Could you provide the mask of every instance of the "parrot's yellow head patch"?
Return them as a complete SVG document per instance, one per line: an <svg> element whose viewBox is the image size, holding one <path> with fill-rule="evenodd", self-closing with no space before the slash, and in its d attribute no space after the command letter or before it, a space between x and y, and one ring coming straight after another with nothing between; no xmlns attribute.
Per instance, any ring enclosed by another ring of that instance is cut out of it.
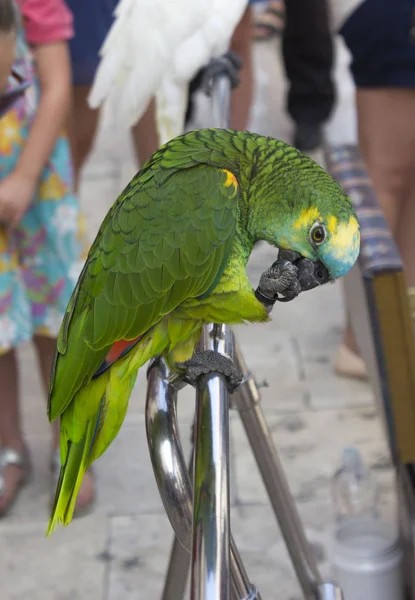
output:
<svg viewBox="0 0 415 600"><path fill-rule="evenodd" d="M348 222L338 222L338 220L335 216L331 216L328 220L327 228L331 235L331 243L333 250L333 255L340 259L345 255L354 254L359 250L360 242L360 237L359 226L357 220L354 216L351 215Z"/></svg>
<svg viewBox="0 0 415 600"><path fill-rule="evenodd" d="M293 224L294 230L302 230L309 227L313 223L321 219L321 215L316 207L311 207L301 211L300 215L295 220Z"/></svg>
<svg viewBox="0 0 415 600"><path fill-rule="evenodd" d="M327 268L332 279L339 277L348 272L355 262L358 256L360 248L360 240L359 225L353 210L340 216L334 215L332 209L329 213L322 211L316 206L310 206L301 210L293 219L290 226L284 229L285 235L280 236L279 241L282 247L288 248L298 251L304 257L314 261L321 261Z"/></svg>
<svg viewBox="0 0 415 600"><path fill-rule="evenodd" d="M334 278L339 277L347 273L356 261L360 250L360 234L358 221L354 215L350 215L348 220L340 220L333 215L327 218L327 242L321 247L320 258L327 267Z"/></svg>

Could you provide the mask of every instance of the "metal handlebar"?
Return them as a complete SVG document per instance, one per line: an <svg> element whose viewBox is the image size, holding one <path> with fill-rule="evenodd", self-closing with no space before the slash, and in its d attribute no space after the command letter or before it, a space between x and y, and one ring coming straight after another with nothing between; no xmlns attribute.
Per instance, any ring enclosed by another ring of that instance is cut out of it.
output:
<svg viewBox="0 0 415 600"><path fill-rule="evenodd" d="M193 491L180 440L177 412L177 394L184 384L182 380L172 375L164 360L160 359L152 364L149 370L146 409L146 428L151 460L159 491L168 517L178 539L182 545L192 556L192 599L229 598L229 575L229 561L231 565L231 580L234 597L249 600L262 600L255 587L251 585L235 543L229 531L229 487L228 472L229 441L228 394L225 382L220 374L210 374L197 394L196 439L206 438L209 452L204 452L202 447L196 446L194 475L195 487ZM234 339L230 328L224 325L209 325L204 328L200 343L201 348L221 352L233 358L234 352ZM197 508L193 517L193 501ZM194 532L192 546L192 529Z"/></svg>

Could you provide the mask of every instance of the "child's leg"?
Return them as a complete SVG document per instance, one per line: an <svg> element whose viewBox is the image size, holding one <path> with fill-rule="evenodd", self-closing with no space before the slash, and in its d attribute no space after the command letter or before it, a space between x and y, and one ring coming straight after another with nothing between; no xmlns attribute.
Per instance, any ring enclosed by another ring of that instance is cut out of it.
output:
<svg viewBox="0 0 415 600"><path fill-rule="evenodd" d="M73 105L68 130L74 169L74 190L79 193L81 171L93 147L98 126L99 110L92 110L88 105L87 100L90 90L90 86L75 86L73 88ZM142 117L132 129L132 137L137 158L141 166L157 149L159 145L155 121L155 103L153 98Z"/></svg>
<svg viewBox="0 0 415 600"><path fill-rule="evenodd" d="M0 438L2 446L15 449L20 452L24 449L24 443L21 428L21 423L19 407L19 397L18 370L16 354L14 350L10 350L4 354L0 355L0 379L1 383L0 390Z"/></svg>
<svg viewBox="0 0 415 600"><path fill-rule="evenodd" d="M0 356L0 439L2 448L14 450L23 457L27 456L21 429L21 422L19 409L18 384L18 370L15 350L11 350ZM3 484L0 493L0 516L8 508L25 476L26 465L8 464L1 470Z"/></svg>
<svg viewBox="0 0 415 600"><path fill-rule="evenodd" d="M79 192L80 177L81 171L91 151L94 141L98 124L99 110L92 110L87 103L87 98L90 90L90 86L85 86L75 85L73 88L73 101L68 130L74 169L74 187L76 192Z"/></svg>
<svg viewBox="0 0 415 600"><path fill-rule="evenodd" d="M51 338L40 336L35 336L34 341L37 353L41 375L45 391L47 396L49 390L51 369L56 345L56 340ZM87 471L84 476L82 484L77 498L76 509L82 509L90 504L94 497L94 486L91 472ZM55 421L52 425L52 457L59 447L59 421Z"/></svg>
<svg viewBox="0 0 415 600"><path fill-rule="evenodd" d="M231 127L238 130L243 130L247 128L250 115L253 93L254 82L252 58L251 54L252 50L251 46L252 36L252 11L249 6L243 15L234 32L231 42L231 49L243 60L243 66L240 72L240 85L232 92L231 101Z"/></svg>
<svg viewBox="0 0 415 600"><path fill-rule="evenodd" d="M19 379L16 349L20 343L30 340L32 333L28 301L18 272L19 257L14 240L7 229L0 224L0 516L4 515L11 506L21 485L26 480L29 468L27 451L24 442L19 407ZM3 122L0 128L0 139L2 132Z"/></svg>
<svg viewBox="0 0 415 600"><path fill-rule="evenodd" d="M153 153L157 150L159 143L156 127L155 118L155 100L153 98L145 112L137 123L132 127L132 136L137 158L141 169L141 167Z"/></svg>
<svg viewBox="0 0 415 600"><path fill-rule="evenodd" d="M41 377L46 397L48 398L51 371L54 354L56 346L56 340L54 339L35 335L33 340L36 350ZM59 422L57 421L52 424L52 446L55 450L59 445Z"/></svg>

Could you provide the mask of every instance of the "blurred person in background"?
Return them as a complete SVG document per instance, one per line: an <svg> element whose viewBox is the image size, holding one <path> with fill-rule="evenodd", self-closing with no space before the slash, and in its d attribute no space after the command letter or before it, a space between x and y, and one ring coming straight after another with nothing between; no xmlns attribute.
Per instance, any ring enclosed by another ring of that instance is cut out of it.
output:
<svg viewBox="0 0 415 600"><path fill-rule="evenodd" d="M282 48L283 62L289 85L287 97L287 111L295 125L292 144L302 151L309 152L322 145L323 137L322 127L331 114L335 101L335 90L332 78L333 58L334 52L327 0L290 0L286 2L282 0L270 0L263 12L257 15L254 24L254 36L256 40L266 40L278 35L282 35Z"/></svg>
<svg viewBox="0 0 415 600"><path fill-rule="evenodd" d="M415 81L415 0L401 0L395 3L388 0L332 0L332 4L335 26L343 37L352 57L351 70L356 86L356 100L358 123L358 143L380 204L403 259L412 312L415 318ZM335 366L337 374L355 377L367 378L366 367L360 353L350 324L347 324Z"/></svg>
<svg viewBox="0 0 415 600"><path fill-rule="evenodd" d="M99 51L113 23L114 13L118 0L65 0L73 15L75 33L69 42L73 83L73 104L71 114L69 131L75 174L75 190L79 191L79 180L81 170L92 148L98 127L99 111L91 109L86 101L100 60ZM158 140L155 123L155 113L154 102L151 102L145 114L132 129L132 135L138 161L142 165L158 147Z"/></svg>
<svg viewBox="0 0 415 600"><path fill-rule="evenodd" d="M253 36L256 41L267 41L283 34L285 22L285 0L270 0L265 3L263 10L256 15L253 24Z"/></svg>
<svg viewBox="0 0 415 600"><path fill-rule="evenodd" d="M92 148L98 125L99 111L91 109L88 105L87 100L100 59L99 51L113 23L114 13L118 0L89 0L85 3L78 0L66 0L74 18L75 36L69 41L73 76L73 108L71 117L70 134L71 146L74 160L76 185L78 190L80 172ZM232 93L232 127L236 129L246 129L253 98L253 69L251 53L252 13L250 5L265 0L251 0L233 35L231 48L243 61L240 84ZM156 130L154 101L152 101L144 115L132 129L132 133L138 161L142 165L158 147L158 138ZM200 73L191 84L191 92L199 88L201 76ZM191 116L192 106L189 106L188 120Z"/></svg>
<svg viewBox="0 0 415 600"><path fill-rule="evenodd" d="M18 491L27 480L30 470L29 452L23 436L19 406L19 373L16 349L21 343L32 340L36 349L44 388L47 395L57 336L66 307L86 256L85 232L77 198L72 190L72 170L69 147L63 128L68 116L70 100L70 66L67 41L72 35L72 17L62 0L19 0L14 6L11 0L0 0L0 51L1 85L5 85L11 67L30 84L26 94L18 100L0 120L0 427L0 515L4 515L12 505ZM59 424L55 422L52 427L51 484L54 492L59 471ZM77 510L84 510L91 504L94 494L92 476L89 472L78 500Z"/></svg>
<svg viewBox="0 0 415 600"><path fill-rule="evenodd" d="M13 105L17 99L23 96L28 85L22 76L18 73L14 67L16 48L17 17L12 0L0 2L0 41L1 45L0 60L0 117L2 117Z"/></svg>
<svg viewBox="0 0 415 600"><path fill-rule="evenodd" d="M328 120L335 103L335 87L332 79L333 57L333 40L330 26L328 5L327 0L286 0L285 23L282 41L282 48L284 65L289 84L287 99L287 110L295 125L293 144L300 150L306 152L312 151L321 145L323 140L322 128L324 123Z"/></svg>
<svg viewBox="0 0 415 600"><path fill-rule="evenodd" d="M266 2L266 0L249 0L245 11L233 34L230 46L230 50L240 58L242 62L242 66L239 72L240 81L238 86L232 90L231 101L231 128L237 130L243 130L247 129L249 122L251 109L254 97L254 79L252 53L253 12L252 9L253 5L259 5ZM188 105L186 117L186 126L191 121L194 111L194 105L195 93L200 89L203 79L203 71L201 69L190 83L189 88L189 92Z"/></svg>
<svg viewBox="0 0 415 600"><path fill-rule="evenodd" d="M231 100L231 128L238 130L245 130L248 126L254 95L254 79L252 53L252 31L253 23L252 6L256 4L261 4L265 0L250 0L246 9L232 36L230 48L242 61L242 67L240 71L240 84L232 91Z"/></svg>

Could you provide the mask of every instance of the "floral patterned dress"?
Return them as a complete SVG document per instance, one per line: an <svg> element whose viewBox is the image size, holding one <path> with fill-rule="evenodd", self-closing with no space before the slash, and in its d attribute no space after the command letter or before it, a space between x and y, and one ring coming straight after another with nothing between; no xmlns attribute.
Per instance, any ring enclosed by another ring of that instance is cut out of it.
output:
<svg viewBox="0 0 415 600"><path fill-rule="evenodd" d="M32 338L34 334L56 338L69 299L86 257L87 247L85 226L78 199L73 192L73 177L69 145L66 137L62 135L58 138L53 151L42 173L37 190L29 208L16 229L10 232L5 225L0 223L0 355L19 344ZM39 90L32 57L22 29L19 34L17 58L15 68L32 84L24 97L17 101L12 110L0 119L0 180L12 172L16 164L22 147L27 139L39 97Z"/></svg>

